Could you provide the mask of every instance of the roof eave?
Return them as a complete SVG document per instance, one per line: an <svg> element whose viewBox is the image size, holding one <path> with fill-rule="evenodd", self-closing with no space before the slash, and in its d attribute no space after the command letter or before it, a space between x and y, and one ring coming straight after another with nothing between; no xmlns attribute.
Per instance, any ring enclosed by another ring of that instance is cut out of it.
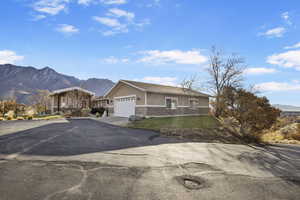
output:
<svg viewBox="0 0 300 200"><path fill-rule="evenodd" d="M123 83L129 86L144 92L146 92L146 90L142 88L136 86L123 80L119 80L109 91L107 91L103 97L106 98L108 94L112 92L110 91L114 91L112 90L118 86L116 85L120 85L118 84Z"/></svg>
<svg viewBox="0 0 300 200"><path fill-rule="evenodd" d="M186 94L182 93L178 93L166 92L161 92L148 90L145 92L148 92L160 94L169 94L176 95L189 96L204 97L210 97L210 95L202 94L192 94L184 93Z"/></svg>
<svg viewBox="0 0 300 200"><path fill-rule="evenodd" d="M88 94L92 96L95 96L95 93L92 92L84 89L82 88L76 87L72 87L70 88L66 88L58 90L56 90L49 94L49 96L57 95L58 94L67 92L76 90L87 93Z"/></svg>

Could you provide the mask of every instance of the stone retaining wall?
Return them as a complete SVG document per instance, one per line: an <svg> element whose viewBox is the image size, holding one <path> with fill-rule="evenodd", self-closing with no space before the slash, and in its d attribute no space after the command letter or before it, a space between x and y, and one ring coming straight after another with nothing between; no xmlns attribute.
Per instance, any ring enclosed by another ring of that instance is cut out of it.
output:
<svg viewBox="0 0 300 200"><path fill-rule="evenodd" d="M136 115L141 116L163 116L182 115L207 115L209 112L209 108L201 108L193 109L189 107L180 107L176 109L171 109L164 107L136 107Z"/></svg>

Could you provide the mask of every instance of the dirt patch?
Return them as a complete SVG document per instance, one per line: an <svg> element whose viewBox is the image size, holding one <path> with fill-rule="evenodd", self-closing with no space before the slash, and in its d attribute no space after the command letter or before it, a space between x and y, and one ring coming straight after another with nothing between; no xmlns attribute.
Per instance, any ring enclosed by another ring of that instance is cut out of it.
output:
<svg viewBox="0 0 300 200"><path fill-rule="evenodd" d="M219 143L240 144L244 142L237 136L223 128L206 129L192 128L179 128L181 129L175 128L165 128L160 130L161 136L170 137L175 137L181 139L188 139L194 141L200 142Z"/></svg>

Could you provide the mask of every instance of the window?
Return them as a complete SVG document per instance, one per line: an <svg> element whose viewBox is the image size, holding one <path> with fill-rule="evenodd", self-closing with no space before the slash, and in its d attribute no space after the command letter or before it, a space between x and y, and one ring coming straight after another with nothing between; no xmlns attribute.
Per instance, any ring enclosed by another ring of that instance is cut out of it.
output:
<svg viewBox="0 0 300 200"><path fill-rule="evenodd" d="M86 108L87 106L86 101L82 101L82 108Z"/></svg>
<svg viewBox="0 0 300 200"><path fill-rule="evenodd" d="M192 109L196 109L196 108L198 104L198 100L196 99L190 99L190 106Z"/></svg>
<svg viewBox="0 0 300 200"><path fill-rule="evenodd" d="M167 99L166 97L166 107L170 109L176 109L177 107L177 99L176 98L172 98L168 97Z"/></svg>

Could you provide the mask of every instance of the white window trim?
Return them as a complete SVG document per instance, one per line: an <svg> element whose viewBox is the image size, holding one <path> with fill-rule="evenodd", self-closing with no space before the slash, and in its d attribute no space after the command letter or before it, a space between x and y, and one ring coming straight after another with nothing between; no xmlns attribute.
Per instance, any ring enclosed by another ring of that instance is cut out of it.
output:
<svg viewBox="0 0 300 200"><path fill-rule="evenodd" d="M198 101L200 100L197 98L189 98L189 100L193 100Z"/></svg>
<svg viewBox="0 0 300 200"><path fill-rule="evenodd" d="M166 109L170 109L174 110L178 108L178 97L165 97L165 107L167 107L167 102L166 104L167 99L171 99L171 101L174 100L176 100L176 107L174 108L170 107L172 108L168 108Z"/></svg>

